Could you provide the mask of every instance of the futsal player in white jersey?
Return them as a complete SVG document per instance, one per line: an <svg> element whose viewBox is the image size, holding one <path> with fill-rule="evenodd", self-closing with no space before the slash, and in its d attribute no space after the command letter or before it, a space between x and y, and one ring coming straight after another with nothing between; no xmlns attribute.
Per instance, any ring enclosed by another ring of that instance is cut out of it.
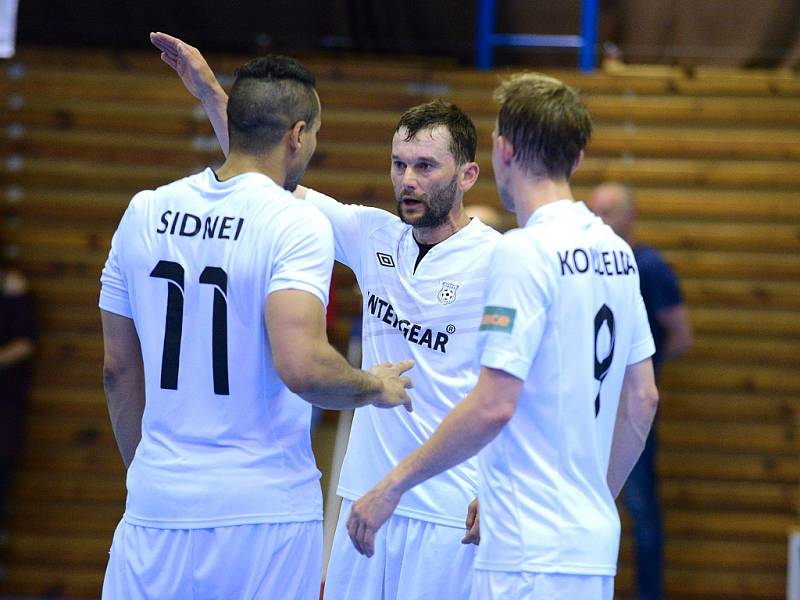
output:
<svg viewBox="0 0 800 600"><path fill-rule="evenodd" d="M314 207L291 196L314 151L321 114L313 76L295 60L269 55L245 64L238 72L228 105L231 151L224 165L136 195L121 220L102 276L101 306L105 349L104 382L114 432L126 467L128 493L125 514L115 533L102 593L108 600L269 599L317 600L319 592L322 549L320 476L310 446L311 403L328 408L352 408L374 403L387 408L410 403L404 389L411 383L400 374L414 363L378 366L369 372L355 370L326 342L324 316L333 259L333 241L329 223Z"/></svg>
<svg viewBox="0 0 800 600"><path fill-rule="evenodd" d="M334 600L385 600L462 599L469 596L474 547L460 542L477 541L474 503L467 517L470 532L464 537L465 514L476 493L476 463L471 460L438 476L405 495L394 516L377 541L377 556L371 560L359 555L349 542L344 524L352 501L365 493L393 466L424 442L451 409L476 383L479 368L474 352L483 305L483 291L491 251L501 235L475 218L470 220L462 207L462 197L477 181L479 167L474 161L477 139L475 128L468 116L451 104L436 101L412 108L401 117L392 141L391 176L396 196L398 216L376 208L342 204L313 190L297 189L330 220L334 234L336 258L355 272L363 297L363 365L414 358L413 415L400 415L400 411L356 410L338 490L343 500L326 576L325 597ZM150 37L165 52L161 57L177 71L191 93L202 100L222 146L226 149L225 95L198 50L162 33Z"/></svg>
<svg viewBox="0 0 800 600"><path fill-rule="evenodd" d="M528 73L508 80L495 92L500 108L493 139L493 167L503 205L516 213L520 228L507 233L495 248L487 281L479 348L481 371L477 386L446 418L434 434L353 507L347 526L355 546L369 557L375 550L375 533L407 491L423 481L479 452L481 530L472 595L473 600L611 599L618 552L620 524L614 501L642 449L656 409L657 397L651 360L654 346L639 289L638 272L631 248L571 195L569 177L579 164L591 131L591 118L576 92L556 79Z"/></svg>

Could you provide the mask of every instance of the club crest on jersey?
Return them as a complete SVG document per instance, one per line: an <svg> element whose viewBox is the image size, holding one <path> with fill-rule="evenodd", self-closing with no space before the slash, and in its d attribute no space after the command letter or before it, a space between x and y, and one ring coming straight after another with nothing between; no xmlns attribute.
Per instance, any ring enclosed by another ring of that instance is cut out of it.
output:
<svg viewBox="0 0 800 600"><path fill-rule="evenodd" d="M438 301L443 305L448 305L452 303L456 300L456 292L460 285L460 284L454 282L442 281L442 287L437 296Z"/></svg>

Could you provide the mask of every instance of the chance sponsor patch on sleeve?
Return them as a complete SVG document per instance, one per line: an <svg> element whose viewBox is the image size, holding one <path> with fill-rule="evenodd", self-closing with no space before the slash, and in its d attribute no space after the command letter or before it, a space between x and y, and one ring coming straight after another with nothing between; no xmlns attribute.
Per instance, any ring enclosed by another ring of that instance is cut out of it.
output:
<svg viewBox="0 0 800 600"><path fill-rule="evenodd" d="M493 331L511 333L513 328L516 313L516 309L494 306L486 306L484 312L480 327L480 331Z"/></svg>

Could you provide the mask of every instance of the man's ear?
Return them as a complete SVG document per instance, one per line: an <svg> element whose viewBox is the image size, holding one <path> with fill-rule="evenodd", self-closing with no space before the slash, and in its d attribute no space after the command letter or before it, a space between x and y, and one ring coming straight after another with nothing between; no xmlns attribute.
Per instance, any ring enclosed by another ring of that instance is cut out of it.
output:
<svg viewBox="0 0 800 600"><path fill-rule="evenodd" d="M472 188L477 181L480 171L478 163L474 162L470 162L460 167L460 175L458 184L461 191L465 192Z"/></svg>
<svg viewBox="0 0 800 600"><path fill-rule="evenodd" d="M584 152L585 151L581 150L572 167L570 174L571 176L577 170L582 163L584 156Z"/></svg>
<svg viewBox="0 0 800 600"><path fill-rule="evenodd" d="M503 136L496 136L495 142L497 149L497 155L503 165L510 166L513 160L514 154L514 147L510 140L509 140Z"/></svg>
<svg viewBox="0 0 800 600"><path fill-rule="evenodd" d="M290 149L295 152L301 148L305 140L305 136L308 129L307 124L304 120L300 120L293 125L289 132Z"/></svg>

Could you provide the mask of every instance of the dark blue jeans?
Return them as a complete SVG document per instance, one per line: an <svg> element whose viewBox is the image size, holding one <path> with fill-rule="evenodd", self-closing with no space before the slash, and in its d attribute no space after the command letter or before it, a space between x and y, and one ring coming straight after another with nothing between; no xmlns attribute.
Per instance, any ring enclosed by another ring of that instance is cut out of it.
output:
<svg viewBox="0 0 800 600"><path fill-rule="evenodd" d="M635 543L636 573L638 600L662 600L663 533L660 507L658 499L656 467L656 444L655 423L648 437L644 450L623 489L623 502L632 520Z"/></svg>

